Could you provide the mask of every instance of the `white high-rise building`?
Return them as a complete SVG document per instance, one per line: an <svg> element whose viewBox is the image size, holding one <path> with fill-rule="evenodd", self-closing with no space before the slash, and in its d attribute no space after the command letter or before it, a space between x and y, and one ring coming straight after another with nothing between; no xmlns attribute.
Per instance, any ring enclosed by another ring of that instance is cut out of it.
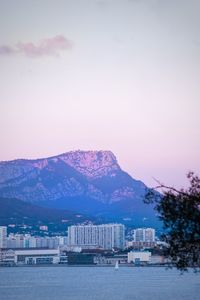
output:
<svg viewBox="0 0 200 300"><path fill-rule="evenodd" d="M70 226L68 229L68 245L71 246L77 246L86 248L87 247L100 247L104 249L108 249L117 248L123 249L124 247L124 240L125 236L124 229L124 225L120 224L104 224L100 225L86 225Z"/></svg>
<svg viewBox="0 0 200 300"><path fill-rule="evenodd" d="M0 226L0 248L6 248L7 246L7 227L5 226Z"/></svg>
<svg viewBox="0 0 200 300"><path fill-rule="evenodd" d="M151 228L138 228L134 230L134 242L155 242L155 229Z"/></svg>

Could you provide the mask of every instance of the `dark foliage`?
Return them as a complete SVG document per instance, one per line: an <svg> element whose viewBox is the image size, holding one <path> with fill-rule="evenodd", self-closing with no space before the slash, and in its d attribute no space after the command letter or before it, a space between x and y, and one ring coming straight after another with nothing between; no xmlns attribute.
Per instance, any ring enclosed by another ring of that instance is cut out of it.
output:
<svg viewBox="0 0 200 300"><path fill-rule="evenodd" d="M147 203L154 203L156 211L157 211L165 229L165 234L163 234L162 239L167 243L166 254L171 261L172 265L175 265L179 270L184 271L191 267L200 272L200 178L191 172L187 175L190 185L188 189L175 190L175 188L169 187L159 183L158 186L147 193L145 201ZM162 188L162 196L156 194L155 198L155 191Z"/></svg>

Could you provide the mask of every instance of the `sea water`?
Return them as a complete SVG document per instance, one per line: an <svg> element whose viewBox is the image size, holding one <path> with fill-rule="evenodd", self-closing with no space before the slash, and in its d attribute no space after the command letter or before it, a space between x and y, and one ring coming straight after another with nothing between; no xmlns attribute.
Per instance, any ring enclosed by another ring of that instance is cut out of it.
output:
<svg viewBox="0 0 200 300"><path fill-rule="evenodd" d="M200 274L195 274L191 271L182 275L178 270L153 267L121 267L117 271L112 267L67 267L14 267L0 268L0 300L52 300L56 299L61 300L195 300L200 299Z"/></svg>

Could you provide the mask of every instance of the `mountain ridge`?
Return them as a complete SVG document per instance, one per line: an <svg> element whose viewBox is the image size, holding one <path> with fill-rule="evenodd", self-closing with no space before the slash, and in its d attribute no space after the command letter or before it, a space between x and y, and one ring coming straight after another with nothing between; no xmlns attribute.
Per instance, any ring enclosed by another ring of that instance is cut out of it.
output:
<svg viewBox="0 0 200 300"><path fill-rule="evenodd" d="M141 181L133 179L129 174L123 171L119 165L115 156L111 151L86 151L78 150L68 152L47 158L30 160L22 159L4 162L0 162L0 196L8 198L16 198L39 205L78 211L88 214L109 215L116 217L137 219L142 225L142 220L155 218L155 214L150 206L144 205L143 200L147 187Z"/></svg>
<svg viewBox="0 0 200 300"><path fill-rule="evenodd" d="M46 224L51 222L62 223L62 222L68 225L74 224L85 221L97 221L96 219L89 216L85 216L77 212L73 212L68 210L61 210L42 207L17 199L5 198L0 197L0 225L8 225L14 223L18 225L21 224L26 223L26 225L43 223Z"/></svg>
<svg viewBox="0 0 200 300"><path fill-rule="evenodd" d="M27 163L29 165L37 168L42 169L47 166L49 161L53 161L55 162L59 159L63 161L67 164L78 170L80 173L84 173L87 177L91 177L90 171L92 172L97 171L103 171L106 167L111 170L114 164L114 169L121 169L117 162L116 158L113 153L109 150L89 150L85 151L81 150L65 152L61 154L52 156L46 158L30 159L18 159L7 161L0 161L0 167L6 165L11 164L11 165ZM101 168L97 168L98 163L96 167L94 163L96 157L100 158L100 164ZM76 162L80 162L81 156L82 158L81 164ZM86 174L85 168L89 171ZM102 175L102 172L101 173L98 175Z"/></svg>

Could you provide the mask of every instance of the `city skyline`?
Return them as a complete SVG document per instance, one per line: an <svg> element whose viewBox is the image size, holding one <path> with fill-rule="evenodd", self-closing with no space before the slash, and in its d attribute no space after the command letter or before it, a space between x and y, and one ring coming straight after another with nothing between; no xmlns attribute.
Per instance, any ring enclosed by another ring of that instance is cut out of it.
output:
<svg viewBox="0 0 200 300"><path fill-rule="evenodd" d="M0 150L0 161L27 158L31 159L47 157L74 150L111 150L116 156L121 167L135 178L150 186L156 185L154 177L167 185L186 186L186 173L191 170L200 173L199 107L199 95L200 62L199 49L200 41L198 31L200 24L199 17L200 5L198 1L129 0L65 1L28 1L22 0L15 2L1 0L0 5L0 129L2 146Z"/></svg>

